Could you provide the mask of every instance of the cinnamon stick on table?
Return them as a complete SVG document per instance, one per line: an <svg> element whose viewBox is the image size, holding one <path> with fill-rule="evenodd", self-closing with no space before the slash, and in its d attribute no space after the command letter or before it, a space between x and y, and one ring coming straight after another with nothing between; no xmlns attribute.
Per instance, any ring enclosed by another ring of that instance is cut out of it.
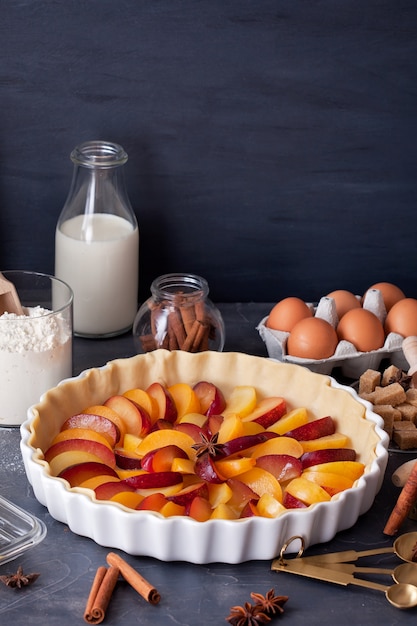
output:
<svg viewBox="0 0 417 626"><path fill-rule="evenodd" d="M410 512L417 498L417 462L413 467L409 476L399 496L397 501L384 529L384 534L392 536L397 533L400 527Z"/></svg>
<svg viewBox="0 0 417 626"><path fill-rule="evenodd" d="M107 556L107 563L112 566L118 569L125 580L146 600L151 604L157 604L160 600L160 595L157 590L120 556L111 552Z"/></svg>
<svg viewBox="0 0 417 626"><path fill-rule="evenodd" d="M90 592L87 602L84 614L84 620L90 624L99 624L104 620L106 611L119 575L119 569L115 567L106 568L105 566L100 566L97 570Z"/></svg>

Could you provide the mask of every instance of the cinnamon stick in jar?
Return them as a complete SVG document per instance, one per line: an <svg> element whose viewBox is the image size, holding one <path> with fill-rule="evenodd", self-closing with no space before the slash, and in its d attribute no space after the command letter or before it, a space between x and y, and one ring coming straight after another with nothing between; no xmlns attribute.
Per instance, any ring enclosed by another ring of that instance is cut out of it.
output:
<svg viewBox="0 0 417 626"><path fill-rule="evenodd" d="M209 316L207 314L206 306L204 301L200 301L195 304L196 319L200 322L204 329L200 329L200 333L199 340L193 351L205 351L209 349L209 338L215 339L211 334L214 329Z"/></svg>
<svg viewBox="0 0 417 626"><path fill-rule="evenodd" d="M168 350L172 351L175 350L179 349L179 346L174 332L172 328L168 327L168 335L167 333L168 339Z"/></svg>
<svg viewBox="0 0 417 626"><path fill-rule="evenodd" d="M186 338L186 334L182 318L179 309L175 308L169 312L167 321L168 325L168 332L172 333L179 348L183 345Z"/></svg>
<svg viewBox="0 0 417 626"><path fill-rule="evenodd" d="M208 350L208 346L209 326L202 322L197 320L199 325L195 339L191 348L191 352L198 352Z"/></svg>
<svg viewBox="0 0 417 626"><path fill-rule="evenodd" d="M417 462L413 467L409 476L400 494L383 531L387 535L391 536L397 533L400 527L410 512L417 498Z"/></svg>
<svg viewBox="0 0 417 626"><path fill-rule="evenodd" d="M206 310L205 303L202 301L197 301L195 305L195 313L196 319L203 323L207 323L206 316Z"/></svg>
<svg viewBox="0 0 417 626"><path fill-rule="evenodd" d="M151 333L154 337L156 336L158 331L157 326L157 322L158 318L160 315L160 305L158 305L151 303L150 305L149 303L150 313L150 317Z"/></svg>
<svg viewBox="0 0 417 626"><path fill-rule="evenodd" d="M111 552L107 554L107 560L108 564L118 569L123 577L145 600L154 605L158 603L161 598L159 593L155 587L145 579L121 557L115 553Z"/></svg>
<svg viewBox="0 0 417 626"><path fill-rule="evenodd" d="M187 305L181 304L179 308L185 331L187 335L191 332L195 319L196 321L196 316L195 309L194 305Z"/></svg>
<svg viewBox="0 0 417 626"><path fill-rule="evenodd" d="M112 566L108 568L101 566L97 569L87 602L84 614L84 620L90 624L99 624L104 620L107 608L119 575L119 568Z"/></svg>
<svg viewBox="0 0 417 626"><path fill-rule="evenodd" d="M196 343L196 338L202 323L195 319L193 324L183 344L181 349L185 351L191 352L193 347Z"/></svg>
<svg viewBox="0 0 417 626"><path fill-rule="evenodd" d="M155 340L154 336L152 334L149 334L145 335L141 335L139 338L141 342L142 348L144 352L149 352L154 350L158 347Z"/></svg>

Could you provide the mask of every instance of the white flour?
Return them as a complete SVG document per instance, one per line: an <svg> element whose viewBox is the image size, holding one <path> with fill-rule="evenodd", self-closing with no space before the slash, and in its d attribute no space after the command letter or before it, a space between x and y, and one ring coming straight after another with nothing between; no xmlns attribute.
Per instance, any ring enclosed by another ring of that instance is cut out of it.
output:
<svg viewBox="0 0 417 626"><path fill-rule="evenodd" d="M33 404L37 402L42 394L61 380L72 375L72 333L63 317L40 307L30 307L24 310L28 314L23 316L7 313L0 316L0 425L19 425L26 419L27 409Z"/></svg>

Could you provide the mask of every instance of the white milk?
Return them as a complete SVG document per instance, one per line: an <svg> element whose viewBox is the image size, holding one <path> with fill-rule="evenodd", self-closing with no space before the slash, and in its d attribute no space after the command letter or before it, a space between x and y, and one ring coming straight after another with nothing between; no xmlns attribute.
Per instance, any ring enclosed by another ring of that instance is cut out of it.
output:
<svg viewBox="0 0 417 626"><path fill-rule="evenodd" d="M79 215L64 222L56 232L55 275L70 285L74 293L74 333L81 335L102 336L115 334L130 329L137 311L138 273L138 252L139 232L126 220L116 215L95 213L89 216Z"/></svg>
<svg viewBox="0 0 417 626"><path fill-rule="evenodd" d="M0 426L18 426L26 420L28 408L39 401L41 395L64 379L72 376L72 340L71 330L59 313L49 315L47 310L36 307L27 309L28 316L18 316L6 313L0 316Z"/></svg>

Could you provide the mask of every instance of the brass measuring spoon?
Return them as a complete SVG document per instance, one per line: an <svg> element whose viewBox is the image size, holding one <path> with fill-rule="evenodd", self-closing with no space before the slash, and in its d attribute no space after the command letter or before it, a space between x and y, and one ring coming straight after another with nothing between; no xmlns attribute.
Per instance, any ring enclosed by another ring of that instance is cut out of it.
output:
<svg viewBox="0 0 417 626"><path fill-rule="evenodd" d="M379 548L361 551L351 550L304 557L303 558L304 561L314 563L342 563L353 562L357 560L361 557L371 556L385 554L395 554L402 560L409 563L413 563L412 557L413 553L417 546L417 531L407 533L400 536L396 539L392 547ZM283 547L280 553L283 555L293 541L297 540L301 541L301 547L296 557L302 557L304 550L304 542L301 537L297 536L289 539Z"/></svg>
<svg viewBox="0 0 417 626"><path fill-rule="evenodd" d="M395 608L404 609L413 608L417 606L417 588L415 585L408 583L395 583L395 584L385 589L385 594L387 599Z"/></svg>
<svg viewBox="0 0 417 626"><path fill-rule="evenodd" d="M392 576L395 582L400 583L409 583L417 587L417 563L408 563L408 562L400 565L395 568L392 572Z"/></svg>
<svg viewBox="0 0 417 626"><path fill-rule="evenodd" d="M355 565L350 563L328 563L325 564L326 568L349 574L367 574L390 575L396 583L402 583L411 584L417 587L417 562L406 562L401 564L394 568L364 567ZM323 564L315 561L319 567ZM307 561L309 557L307 557L302 560Z"/></svg>
<svg viewBox="0 0 417 626"><path fill-rule="evenodd" d="M395 607L402 609L417 607L417 586L412 582L415 582L415 571L411 577L411 582L407 575L407 570L401 566L387 572L395 574L394 580L399 580L394 585L388 586L354 577L351 568L355 571L362 569L348 564L348 561L353 561L362 556L368 556L387 553L394 553L406 562L402 565L417 565L410 559L417 540L417 533L408 533L396 539L392 548L383 548L359 552L352 550L348 551L301 558L304 550L304 542L302 537L292 537L281 549L279 558L273 561L272 569L300 575L346 586L351 584L385 592L386 599ZM296 558L287 561L283 560L285 552L293 540L301 540L301 547ZM343 571L343 564L348 565L350 571ZM377 573L383 573L382 569L378 569ZM375 568L364 568L368 570Z"/></svg>

